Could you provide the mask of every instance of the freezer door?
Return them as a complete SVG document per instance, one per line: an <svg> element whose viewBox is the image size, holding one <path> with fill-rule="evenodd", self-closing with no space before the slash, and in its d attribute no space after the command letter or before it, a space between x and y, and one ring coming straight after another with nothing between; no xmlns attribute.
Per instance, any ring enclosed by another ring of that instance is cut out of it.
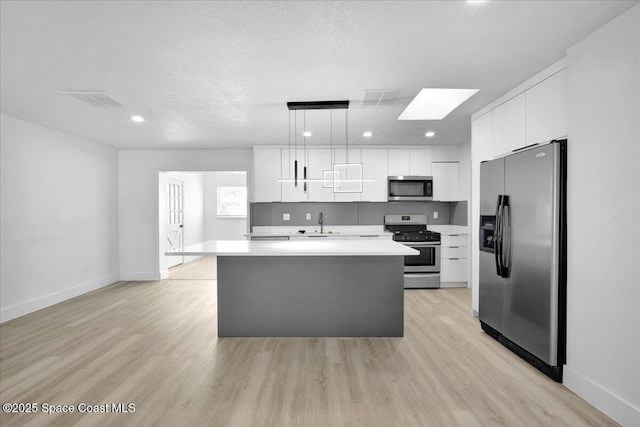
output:
<svg viewBox="0 0 640 427"><path fill-rule="evenodd" d="M509 268L509 277L504 280L503 308L504 320L503 335L550 365L557 366L558 310L559 190L559 144L550 144L542 147L525 151L505 157L505 192L509 200L509 206L504 210L503 261Z"/></svg>
<svg viewBox="0 0 640 427"><path fill-rule="evenodd" d="M501 333L503 329L503 286L504 280L498 275L496 264L496 254L490 252L480 251L479 256L479 319ZM504 158L482 163L480 169L480 215L485 217L496 216L498 196L504 194ZM479 232L482 240L482 229L474 232Z"/></svg>
<svg viewBox="0 0 640 427"><path fill-rule="evenodd" d="M496 207L496 203L498 196L504 194L504 176L505 170L504 168L505 162L504 158L481 163L480 168L480 216L486 216L495 215Z"/></svg>

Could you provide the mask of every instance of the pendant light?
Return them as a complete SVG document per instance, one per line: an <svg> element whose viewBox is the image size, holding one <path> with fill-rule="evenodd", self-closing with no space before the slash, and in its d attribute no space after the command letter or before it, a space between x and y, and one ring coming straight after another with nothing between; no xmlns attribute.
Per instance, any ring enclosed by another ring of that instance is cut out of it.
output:
<svg viewBox="0 0 640 427"><path fill-rule="evenodd" d="M362 180L362 163L349 163L348 130L348 116L349 100L341 100L337 101L322 101L286 102L289 110L289 142L291 138L291 122L290 115L293 110L294 117L294 179L280 179L279 182L289 182L293 181L296 188L298 183L298 159L297 140L298 136L297 125L297 110L303 110L303 146L304 154L302 174L303 187L304 193L308 191L308 182L315 181L322 181L324 187L332 187L335 192L351 193L356 192L362 192L362 182L367 180ZM306 139L309 134L306 127L306 110L330 109L331 170L323 170L323 179L308 179L308 153ZM332 109L345 109L345 137L346 163L335 163L333 149L333 117ZM291 161L291 153L288 160ZM331 184L327 185L330 180Z"/></svg>

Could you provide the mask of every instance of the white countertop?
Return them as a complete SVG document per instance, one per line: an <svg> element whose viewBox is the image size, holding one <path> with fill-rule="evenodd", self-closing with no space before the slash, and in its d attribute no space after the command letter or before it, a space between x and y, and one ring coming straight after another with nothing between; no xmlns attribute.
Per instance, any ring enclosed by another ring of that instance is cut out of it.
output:
<svg viewBox="0 0 640 427"><path fill-rule="evenodd" d="M427 229L431 231L438 232L442 234L449 235L464 235L468 234L468 226L450 225L427 225Z"/></svg>
<svg viewBox="0 0 640 427"><path fill-rule="evenodd" d="M361 236L377 236L390 235L394 234L384 230L382 226L326 226L323 234L319 233L319 226L283 226L279 227L275 226L254 226L252 231L245 236L307 236L312 235ZM299 233L299 230L304 230L306 233Z"/></svg>
<svg viewBox="0 0 640 427"><path fill-rule="evenodd" d="M365 240L309 241L305 240L299 241L261 241L239 240L212 240L192 245L186 246L180 251L164 252L168 255L201 256L205 255L228 256L395 256L418 255L418 251L402 244L388 240Z"/></svg>

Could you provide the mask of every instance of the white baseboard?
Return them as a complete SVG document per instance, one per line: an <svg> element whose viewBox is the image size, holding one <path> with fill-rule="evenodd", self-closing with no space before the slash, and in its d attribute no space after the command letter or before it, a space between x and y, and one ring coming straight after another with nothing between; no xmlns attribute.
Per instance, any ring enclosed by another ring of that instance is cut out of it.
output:
<svg viewBox="0 0 640 427"><path fill-rule="evenodd" d="M570 368L567 364L563 369L563 385L597 408L615 421L623 426L640 426L640 409L612 393L593 381L583 374Z"/></svg>
<svg viewBox="0 0 640 427"><path fill-rule="evenodd" d="M467 283L465 282L441 282L440 287L443 288L467 288Z"/></svg>
<svg viewBox="0 0 640 427"><path fill-rule="evenodd" d="M92 291L119 281L119 274L113 274L96 279L46 295L39 297L35 299L0 309L0 323L34 312L47 307L86 293Z"/></svg>
<svg viewBox="0 0 640 427"><path fill-rule="evenodd" d="M161 273L155 272L120 272L119 279L120 277L120 281L154 281L161 280Z"/></svg>
<svg viewBox="0 0 640 427"><path fill-rule="evenodd" d="M168 269L165 269L160 272L160 280L168 279L169 277L169 273Z"/></svg>

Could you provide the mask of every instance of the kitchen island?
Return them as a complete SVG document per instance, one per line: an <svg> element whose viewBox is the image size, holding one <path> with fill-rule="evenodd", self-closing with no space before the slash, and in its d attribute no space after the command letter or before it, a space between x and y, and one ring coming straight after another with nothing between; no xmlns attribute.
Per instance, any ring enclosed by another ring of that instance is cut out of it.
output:
<svg viewBox="0 0 640 427"><path fill-rule="evenodd" d="M179 251L166 252L167 255L202 256L213 255L217 257L217 281L218 337L403 337L403 279L404 255L415 255L417 251L396 242L384 240L319 241L260 241L234 240L230 241L210 241L185 247Z"/></svg>

